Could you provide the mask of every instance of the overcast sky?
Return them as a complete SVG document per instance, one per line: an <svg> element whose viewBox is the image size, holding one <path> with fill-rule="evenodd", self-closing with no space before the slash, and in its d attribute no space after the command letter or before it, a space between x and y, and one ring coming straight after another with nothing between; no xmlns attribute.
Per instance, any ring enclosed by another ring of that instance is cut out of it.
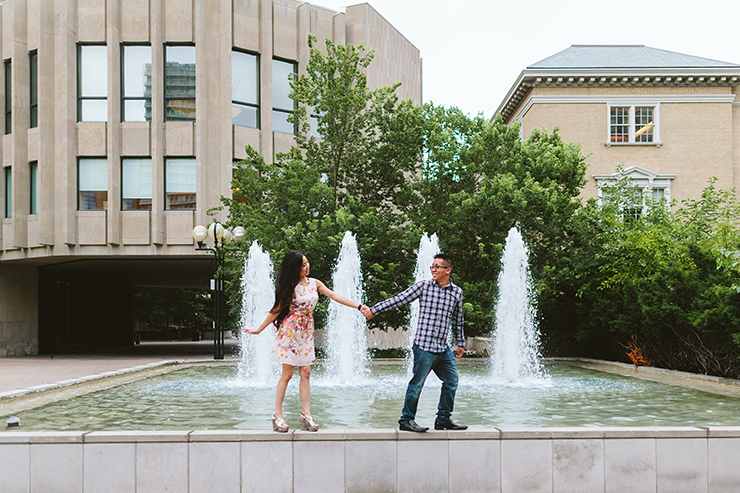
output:
<svg viewBox="0 0 740 493"><path fill-rule="evenodd" d="M487 117L491 117L523 69L574 44L619 44L640 45L728 62L740 64L740 0L625 0L619 1L579 0L369 0L370 4L420 50L423 61L423 99L439 105L456 106L472 116L481 112ZM314 4L340 11L346 6L363 2L343 0L312 0Z"/></svg>

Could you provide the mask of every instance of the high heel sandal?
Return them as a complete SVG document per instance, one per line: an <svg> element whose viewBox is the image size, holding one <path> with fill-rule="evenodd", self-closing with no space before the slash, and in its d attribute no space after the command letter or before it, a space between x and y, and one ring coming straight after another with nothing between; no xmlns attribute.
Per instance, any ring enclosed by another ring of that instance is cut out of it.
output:
<svg viewBox="0 0 740 493"><path fill-rule="evenodd" d="M305 413L301 413L300 420L301 430L306 431L315 432L319 429L319 425L315 423L313 419L310 415L306 415Z"/></svg>
<svg viewBox="0 0 740 493"><path fill-rule="evenodd" d="M283 418L276 415L274 415L272 420L273 430L277 432L286 433L289 429L288 425Z"/></svg>

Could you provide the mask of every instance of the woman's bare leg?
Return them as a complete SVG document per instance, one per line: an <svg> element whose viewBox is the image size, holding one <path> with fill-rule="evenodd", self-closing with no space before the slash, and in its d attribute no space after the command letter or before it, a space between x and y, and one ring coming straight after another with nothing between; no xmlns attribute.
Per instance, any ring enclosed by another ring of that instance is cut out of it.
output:
<svg viewBox="0 0 740 493"><path fill-rule="evenodd" d="M282 373L277 384L275 406L275 415L282 418L282 408L287 386L294 372L294 366L286 364L282 364Z"/></svg>
<svg viewBox="0 0 740 493"><path fill-rule="evenodd" d="M302 412L307 415L311 417L310 406L310 381L311 367L308 365L299 367L300 381L299 389L302 407Z"/></svg>

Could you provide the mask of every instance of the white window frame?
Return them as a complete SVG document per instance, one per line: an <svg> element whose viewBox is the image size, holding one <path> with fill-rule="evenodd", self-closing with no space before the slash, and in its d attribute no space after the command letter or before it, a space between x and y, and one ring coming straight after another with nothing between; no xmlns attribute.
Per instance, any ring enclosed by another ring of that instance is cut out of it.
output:
<svg viewBox="0 0 740 493"><path fill-rule="evenodd" d="M607 102L606 121L606 147L627 145L630 146L639 145L646 146L654 146L659 147L663 144L660 139L660 103L656 101L633 101L625 102L612 101ZM635 107L653 107L653 142L635 142ZM628 142L613 142L611 139L611 111L612 107L627 107L630 109L629 114L629 121Z"/></svg>
<svg viewBox="0 0 740 493"><path fill-rule="evenodd" d="M641 214L644 215L647 211L647 204L645 198L655 190L662 190L666 208L670 208L671 196L671 181L677 176L673 174L657 174L643 168L637 166L633 166L614 174L594 175L593 176L597 183L598 203L600 207L604 205L604 201L606 196L603 190L618 180L629 177L635 188L641 190Z"/></svg>

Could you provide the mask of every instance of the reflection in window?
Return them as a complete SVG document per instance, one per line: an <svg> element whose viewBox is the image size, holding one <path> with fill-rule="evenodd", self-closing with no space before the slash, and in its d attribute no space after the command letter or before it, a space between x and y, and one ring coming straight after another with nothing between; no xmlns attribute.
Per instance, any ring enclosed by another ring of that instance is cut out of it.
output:
<svg viewBox="0 0 740 493"><path fill-rule="evenodd" d="M82 211L89 210L107 210L107 177L108 173L107 160L104 158L80 158L78 162L78 210Z"/></svg>
<svg viewBox="0 0 740 493"><path fill-rule="evenodd" d="M122 121L133 122L151 121L151 46L128 45L122 47L122 114Z"/></svg>
<svg viewBox="0 0 740 493"><path fill-rule="evenodd" d="M30 81L30 128L36 128L38 125L38 55L36 51L30 53L29 57Z"/></svg>
<svg viewBox="0 0 740 493"><path fill-rule="evenodd" d="M5 93L5 134L10 134L12 130L12 91L11 93L12 85L12 79L11 60L5 60L4 65Z"/></svg>
<svg viewBox="0 0 740 493"><path fill-rule="evenodd" d="M287 118L293 111L295 107L295 103L289 96L291 89L290 82L296 73L296 63L288 62L277 60L273 60L273 83L272 87L273 95L273 130L278 132L289 133L294 133L295 129L293 124L288 122Z"/></svg>
<svg viewBox="0 0 740 493"><path fill-rule="evenodd" d="M30 207L29 214L38 214L38 166L37 162L29 162L30 194Z"/></svg>
<svg viewBox="0 0 740 493"><path fill-rule="evenodd" d="M259 128L260 115L259 110L259 56L237 51L232 51L232 125L254 128Z"/></svg>
<svg viewBox="0 0 740 493"><path fill-rule="evenodd" d="M5 218L9 218L12 217L12 171L11 167L5 167L4 171L5 209Z"/></svg>
<svg viewBox="0 0 740 493"><path fill-rule="evenodd" d="M90 121L103 122L107 121L107 47L103 45L79 45L78 50L78 121Z"/></svg>
<svg viewBox="0 0 740 493"><path fill-rule="evenodd" d="M195 46L165 46L165 73L164 88L165 104L165 121L195 121L196 108L195 103L196 88L195 51Z"/></svg>
<svg viewBox="0 0 740 493"><path fill-rule="evenodd" d="M167 159L165 167L165 209L169 210L176 209L196 209L196 162L194 158L179 158L177 159Z"/></svg>
<svg viewBox="0 0 740 493"><path fill-rule="evenodd" d="M122 210L152 210L152 173L151 158L126 158L122 160Z"/></svg>

